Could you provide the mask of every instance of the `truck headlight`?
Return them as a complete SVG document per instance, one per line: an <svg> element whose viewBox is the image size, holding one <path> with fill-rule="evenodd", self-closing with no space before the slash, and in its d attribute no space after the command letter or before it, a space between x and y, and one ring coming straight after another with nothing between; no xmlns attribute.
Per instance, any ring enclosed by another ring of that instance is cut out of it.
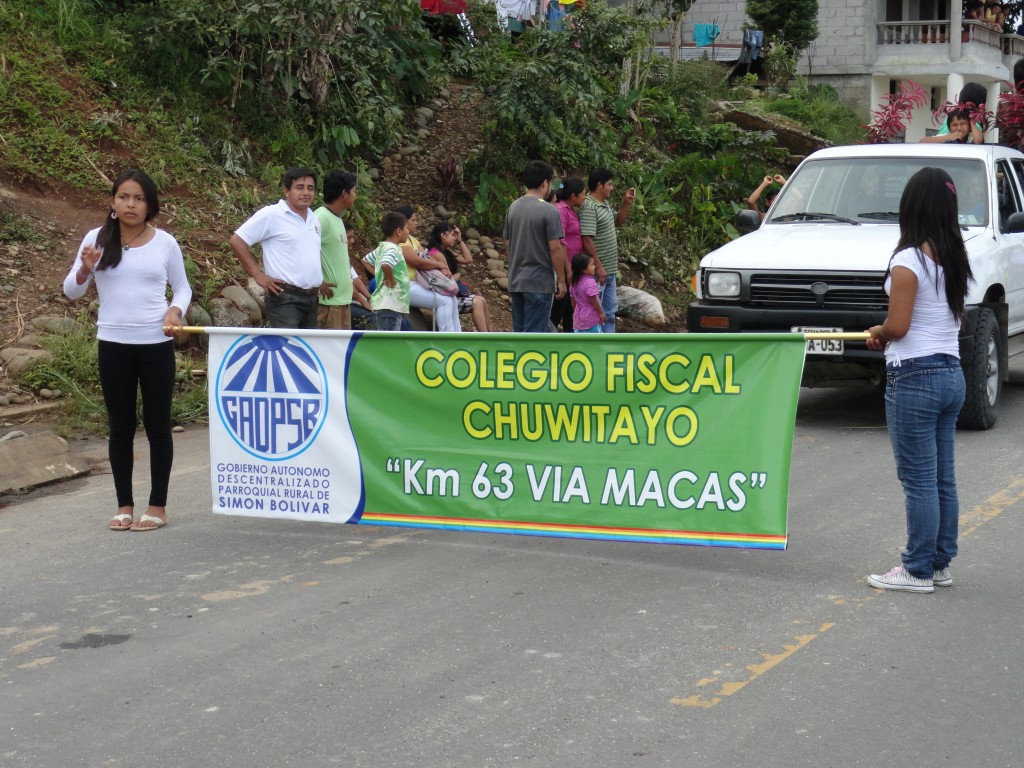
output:
<svg viewBox="0 0 1024 768"><path fill-rule="evenodd" d="M740 293L741 281L739 273L727 272L710 272L707 277L707 282L708 296L714 298L723 298L738 297Z"/></svg>

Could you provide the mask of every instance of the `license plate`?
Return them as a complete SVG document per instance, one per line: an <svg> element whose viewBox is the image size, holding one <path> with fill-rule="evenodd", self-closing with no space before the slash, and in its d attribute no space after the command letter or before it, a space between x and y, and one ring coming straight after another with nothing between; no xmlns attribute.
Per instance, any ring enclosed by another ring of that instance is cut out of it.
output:
<svg viewBox="0 0 1024 768"><path fill-rule="evenodd" d="M844 341L840 339L806 339L806 354L829 355L842 355L844 352ZM793 333L839 333L843 332L844 328L828 327L814 327L799 326L791 328Z"/></svg>

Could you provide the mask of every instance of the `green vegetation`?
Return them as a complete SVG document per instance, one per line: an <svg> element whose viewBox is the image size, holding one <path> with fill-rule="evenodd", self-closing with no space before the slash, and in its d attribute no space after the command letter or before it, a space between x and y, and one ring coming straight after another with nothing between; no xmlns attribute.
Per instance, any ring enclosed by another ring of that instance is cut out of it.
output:
<svg viewBox="0 0 1024 768"><path fill-rule="evenodd" d="M239 271L223 237L227 222L236 222L274 198L281 171L300 162L322 170L344 166L360 172L360 193L352 215L357 227L369 232L380 214L367 170L413 135L412 108L429 101L453 76L469 81L487 94L484 151L455 158L464 171L464 188L440 179L455 208L474 211L468 222L490 234L501 232L506 207L519 193L518 170L535 156L550 160L560 175L585 177L594 165L612 168L618 188L637 187L637 205L621 236L623 256L641 282L646 270L657 270L666 280L667 302L685 303L692 271L701 256L737 235L730 224L737 208L765 173L779 171L785 154L771 134L751 133L719 121L711 107L716 99L748 97L756 111L775 111L840 144L864 133L830 88L797 83L792 97L761 101L750 78L727 82L727 71L713 61L671 63L650 53L649 34L664 19L685 12L689 0L640 0L637 13L592 0L566 31L531 30L513 42L497 30L492 4L472 0L470 12L479 45L431 36L415 4L406 0L248 0L242 5L182 0L0 0L0 170L7 179L42 190L68 186L102 195L115 174L130 164L141 165L154 177L185 253L197 303L204 304ZM80 392L79 419L90 419L98 400L90 341L71 338L52 343L57 362L35 369L29 383ZM202 418L204 391L183 372L177 418ZM803 38L788 30L774 55L781 63L776 86L786 88ZM31 239L21 222L6 217L0 220L0 242Z"/></svg>

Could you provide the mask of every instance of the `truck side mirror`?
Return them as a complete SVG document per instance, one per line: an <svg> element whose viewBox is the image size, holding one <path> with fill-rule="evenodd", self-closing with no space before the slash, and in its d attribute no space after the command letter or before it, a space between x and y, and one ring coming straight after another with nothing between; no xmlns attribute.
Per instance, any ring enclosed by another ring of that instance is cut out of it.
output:
<svg viewBox="0 0 1024 768"><path fill-rule="evenodd" d="M756 211L747 209L739 212L736 216L734 222L737 229L743 236L759 228L761 224L761 219L760 214Z"/></svg>

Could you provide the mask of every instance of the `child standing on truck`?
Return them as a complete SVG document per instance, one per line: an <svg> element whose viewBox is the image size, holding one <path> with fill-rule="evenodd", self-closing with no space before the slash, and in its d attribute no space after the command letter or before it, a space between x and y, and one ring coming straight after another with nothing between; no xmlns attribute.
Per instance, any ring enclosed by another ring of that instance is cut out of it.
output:
<svg viewBox="0 0 1024 768"><path fill-rule="evenodd" d="M879 589L931 593L936 586L951 587L950 561L956 556L959 508L955 477L954 440L957 418L965 399L966 385L959 359L959 327L964 315L967 286L973 278L958 219L957 192L950 175L940 168L925 168L915 173L905 187L899 206L900 237L892 257L885 283L890 305L884 323L869 328L868 348L884 352L886 363L885 412L898 474L904 490L908 536L901 564L883 574L870 574L868 584Z"/></svg>

